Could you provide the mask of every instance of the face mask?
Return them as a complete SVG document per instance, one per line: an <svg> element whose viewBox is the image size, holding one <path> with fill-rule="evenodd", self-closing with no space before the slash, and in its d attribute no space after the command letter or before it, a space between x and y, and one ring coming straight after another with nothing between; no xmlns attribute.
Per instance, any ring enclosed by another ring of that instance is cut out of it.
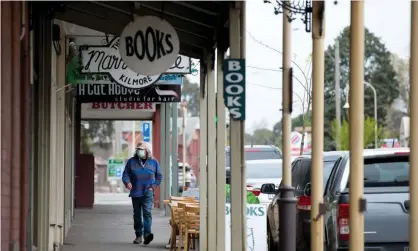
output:
<svg viewBox="0 0 418 251"><path fill-rule="evenodd" d="M145 150L141 149L139 150L137 150L137 154L139 158L144 159L146 154L145 155Z"/></svg>

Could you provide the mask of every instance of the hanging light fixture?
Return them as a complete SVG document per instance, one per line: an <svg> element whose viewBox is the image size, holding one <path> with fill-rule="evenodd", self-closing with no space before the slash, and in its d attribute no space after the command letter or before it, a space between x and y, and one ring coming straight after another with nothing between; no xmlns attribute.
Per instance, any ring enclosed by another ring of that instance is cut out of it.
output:
<svg viewBox="0 0 418 251"><path fill-rule="evenodd" d="M289 22L291 22L296 19L297 19L297 16L301 16L300 18L305 25L305 31L307 32L311 32L312 26L312 4L311 0L295 0L291 1L287 0L276 0L277 6L274 7L274 11L275 15L282 14L284 9L288 10L289 12L288 16L287 17ZM264 3L271 3L271 1L269 0L264 0Z"/></svg>

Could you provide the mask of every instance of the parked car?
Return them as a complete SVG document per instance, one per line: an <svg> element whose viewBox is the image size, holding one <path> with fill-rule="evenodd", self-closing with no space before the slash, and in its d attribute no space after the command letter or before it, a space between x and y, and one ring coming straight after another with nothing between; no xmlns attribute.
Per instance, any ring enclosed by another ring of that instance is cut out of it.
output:
<svg viewBox="0 0 418 251"><path fill-rule="evenodd" d="M282 159L282 154L281 150L277 147L273 145L246 145L245 147L244 145L245 155L245 160L254 160L273 159ZM231 157L230 152L230 147L226 147L226 167L230 166Z"/></svg>
<svg viewBox="0 0 418 251"><path fill-rule="evenodd" d="M246 174L247 190L252 192L257 197L261 204L266 203L270 203L274 196L267 194L261 193L261 187L265 182L271 183L278 187L281 181L282 177L282 159L267 159L265 160L252 160L246 161ZM229 166L226 170L227 184L230 184L230 169Z"/></svg>
<svg viewBox="0 0 418 251"><path fill-rule="evenodd" d="M197 180L193 170L187 162L186 164L186 176L189 178L186 178L186 181L190 180L190 187L196 187L197 183ZM183 191L183 169L183 164L182 162L178 162L178 183L179 193L182 193Z"/></svg>
<svg viewBox="0 0 418 251"><path fill-rule="evenodd" d="M364 241L365 249L370 250L409 250L409 148L389 148L388 149L364 150L364 197L367 202L367 210L364 214ZM333 170L326 188L324 202L327 205L336 205L327 207L327 211L324 218L325 230L325 249L328 251L339 251L348 250L349 238L349 194L350 190L349 177L349 155L345 154Z"/></svg>
<svg viewBox="0 0 418 251"><path fill-rule="evenodd" d="M295 189L295 196L297 199L296 216L297 242L296 246L298 251L310 250L310 239L311 199L310 195L311 175L311 155L303 155L295 158L292 164L292 185ZM261 192L272 195L274 193L274 197L267 210L268 226L267 232L268 234L268 242L269 250L277 250L279 246L279 220L278 213L279 207L278 200L280 195L277 189L271 189L272 185L267 183L262 186ZM323 187L325 188L327 182L333 168L344 153L345 152L326 152L323 156Z"/></svg>

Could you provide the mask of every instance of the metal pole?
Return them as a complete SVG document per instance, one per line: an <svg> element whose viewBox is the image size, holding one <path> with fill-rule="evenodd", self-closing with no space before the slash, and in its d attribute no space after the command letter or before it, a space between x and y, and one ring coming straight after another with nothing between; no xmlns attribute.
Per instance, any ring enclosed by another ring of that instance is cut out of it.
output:
<svg viewBox="0 0 418 251"><path fill-rule="evenodd" d="M136 152L135 151L136 145L136 121L132 121L132 144L131 142L132 146L131 146L132 148L132 153Z"/></svg>
<svg viewBox="0 0 418 251"><path fill-rule="evenodd" d="M173 196L177 196L178 194L178 160L177 162L178 154L178 124L177 126L178 120L178 110L177 103L173 103L172 106L172 152L172 185L171 192Z"/></svg>
<svg viewBox="0 0 418 251"><path fill-rule="evenodd" d="M294 251L296 247L296 200L294 196L294 189L291 183L291 141L290 137L291 131L291 97L292 93L291 86L291 59L292 55L291 50L291 24L288 19L290 12L287 8L284 8L283 15L283 81L282 98L283 96L282 125L282 131L283 135L282 139L283 151L282 175L283 174L282 184L280 188L279 209L279 229L286 229L286 231L279 231L280 246L279 250L286 251ZM286 4L290 5L289 1L285 1Z"/></svg>
<svg viewBox="0 0 418 251"><path fill-rule="evenodd" d="M336 39L335 44L335 56L334 60L335 64L335 87L336 117L337 122L336 141L336 147L338 151L340 148L339 140L340 136L341 120L341 106L340 99L341 101L340 86L340 60L339 43L338 39Z"/></svg>
<svg viewBox="0 0 418 251"><path fill-rule="evenodd" d="M246 216L246 180L245 182L246 173L244 157L244 134L245 122L231 119L230 122L230 137L231 159L231 214L231 251L247 251L247 239ZM245 1L241 2L234 2L235 6L230 8L229 12L230 58L245 58L244 52L246 47L242 45L246 38L242 36L246 33L241 30L245 28Z"/></svg>
<svg viewBox="0 0 418 251"><path fill-rule="evenodd" d="M223 70L222 65L224 57L224 53L223 48L218 47L217 52L217 95L216 106L217 110L216 112L218 120L217 122L216 135L217 161L216 165L217 171L216 175L217 183L217 231L217 245L216 250L220 251L225 250L225 213L226 195L225 186L226 182L225 161L226 155L225 151L226 143L226 129L225 106L223 98Z"/></svg>
<svg viewBox="0 0 418 251"><path fill-rule="evenodd" d="M186 132L187 114L187 110L186 106L183 106L182 125L182 160L183 164L182 168L183 178L183 189L181 190L185 191L186 189L186 167L187 159L186 161L187 155L186 157L187 147L186 136Z"/></svg>
<svg viewBox="0 0 418 251"><path fill-rule="evenodd" d="M410 152L411 150L410 159L410 190L409 188L410 196L410 204L409 235L409 241L410 239L409 247L411 251L418 251L418 239L415 237L418 236L418 155L416 154L418 151L418 99L415 97L418 97L418 24L418 1L411 1L411 36L410 69L410 96L409 100L410 104Z"/></svg>
<svg viewBox="0 0 418 251"><path fill-rule="evenodd" d="M165 147L166 137L165 133L166 115L165 117L166 112L166 108L165 103L161 103L160 106L160 158L160 163L161 171L164 176L166 175L166 165L165 161L166 161L165 155L166 155L165 151ZM165 197L165 186L166 186L165 182L161 182L160 189L159 208L162 209L164 208L164 204L163 201Z"/></svg>
<svg viewBox="0 0 418 251"><path fill-rule="evenodd" d="M349 224L350 228L349 249L353 251L364 250L364 210L361 206L364 202L363 196L364 184L364 162L363 158L364 120L364 40L365 36L364 17L364 1L352 1L351 6L350 47L351 45L350 58L350 102L349 115L350 119L349 124L349 133L350 139L349 143L350 149L350 195Z"/></svg>
<svg viewBox="0 0 418 251"><path fill-rule="evenodd" d="M170 194L171 190L170 185L170 175L171 171L170 160L170 122L171 124L170 118L171 114L170 113L171 110L170 103L166 103L165 106L165 137L165 153L164 157L165 161L165 173L163 177L165 185L165 189L164 196L162 200L166 200L170 198ZM166 206L165 209L165 216L167 216L170 214L170 210L168 206Z"/></svg>
<svg viewBox="0 0 418 251"><path fill-rule="evenodd" d="M312 160L311 183L311 196L312 200L311 221L311 251L323 251L324 237L323 213L320 208L323 207L323 160L324 138L324 63L325 57L324 59L325 17L325 1L313 1L312 25L313 53L312 52L313 63L312 67L313 69L312 76L313 80L312 107ZM338 87L338 96L339 94L339 85Z"/></svg>
<svg viewBox="0 0 418 251"><path fill-rule="evenodd" d="M376 148L378 148L378 129L377 112L377 94L376 90L373 85L367 82L364 83L369 86L372 89L374 97L374 118L375 122L374 129L375 147Z"/></svg>

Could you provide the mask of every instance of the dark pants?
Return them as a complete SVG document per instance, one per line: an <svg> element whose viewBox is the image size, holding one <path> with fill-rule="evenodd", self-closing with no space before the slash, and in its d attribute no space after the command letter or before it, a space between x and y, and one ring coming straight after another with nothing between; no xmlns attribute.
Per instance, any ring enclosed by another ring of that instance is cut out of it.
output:
<svg viewBox="0 0 418 251"><path fill-rule="evenodd" d="M145 236L151 233L152 221L153 197L154 193L151 189L144 192L144 196L138 197L133 197L132 199L134 224L134 228L136 236L139 237Z"/></svg>

